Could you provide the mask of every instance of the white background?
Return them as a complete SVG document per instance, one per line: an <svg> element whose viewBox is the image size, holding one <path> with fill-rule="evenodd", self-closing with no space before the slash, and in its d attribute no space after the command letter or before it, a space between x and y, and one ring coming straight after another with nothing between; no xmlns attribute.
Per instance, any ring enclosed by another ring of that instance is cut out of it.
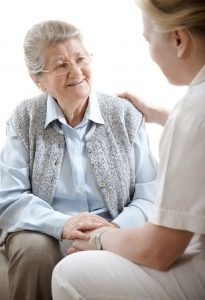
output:
<svg viewBox="0 0 205 300"><path fill-rule="evenodd" d="M94 86L96 90L112 93L120 92L125 90L136 93L144 98L157 104L172 108L178 99L180 99L184 92L184 88L170 86L158 68L150 59L148 46L142 36L142 32L141 13L136 6L133 0L60 0L56 1L48 0L43 0L11 1L8 0L1 3L0 17L0 37L1 41L0 52L0 82L1 86L0 91L1 102L0 115L0 149L3 145L5 140L5 124L15 106L23 99L32 97L40 93L29 77L24 63L23 50L23 42L26 32L33 25L38 22L50 19L60 19L72 23L81 29L87 41L87 45L94 56L92 64L94 80ZM157 125L149 125L147 126L151 147L156 158L158 158L158 143L162 128Z"/></svg>

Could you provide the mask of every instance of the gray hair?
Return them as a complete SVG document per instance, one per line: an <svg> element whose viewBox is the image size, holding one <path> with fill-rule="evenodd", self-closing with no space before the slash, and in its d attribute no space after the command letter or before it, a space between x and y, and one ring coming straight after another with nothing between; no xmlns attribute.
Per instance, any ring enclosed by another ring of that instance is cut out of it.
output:
<svg viewBox="0 0 205 300"><path fill-rule="evenodd" d="M205 0L168 0L170 1L164 0L135 0L137 5L149 16L158 30L164 32L168 32L173 30L178 27L183 27L187 29L191 32L199 34L204 38L205 34Z"/></svg>
<svg viewBox="0 0 205 300"><path fill-rule="evenodd" d="M50 21L45 21L37 24L32 27L27 33L24 42L24 56L26 65L28 69L30 75L40 75L45 66L44 65L44 59L42 50L49 46L64 42L68 40L73 38L77 39L83 43L83 38L81 33L79 29L72 25L68 23L63 21L53 20L48 20Z"/></svg>

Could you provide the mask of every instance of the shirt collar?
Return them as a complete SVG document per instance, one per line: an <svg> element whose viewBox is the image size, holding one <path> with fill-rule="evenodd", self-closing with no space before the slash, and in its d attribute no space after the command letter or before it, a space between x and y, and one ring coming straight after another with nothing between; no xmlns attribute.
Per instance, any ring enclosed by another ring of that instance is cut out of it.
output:
<svg viewBox="0 0 205 300"><path fill-rule="evenodd" d="M203 66L198 73L191 83L191 86L196 85L202 82L203 81L205 81L205 65L203 65Z"/></svg>
<svg viewBox="0 0 205 300"><path fill-rule="evenodd" d="M87 118L87 119L92 121L96 123L103 124L104 124L104 121L100 110L99 103L96 93L92 92L90 93L89 99L88 106L85 113L84 119Z"/></svg>
<svg viewBox="0 0 205 300"><path fill-rule="evenodd" d="M84 117L82 121L83 123L88 120L95 122L95 123L104 124L104 121L100 110L99 103L97 98L96 93L92 92L89 97L88 106L85 113ZM48 94L47 99L47 105L46 118L44 128L46 128L52 121L57 120L64 124L68 124L67 123L63 114L58 104L51 95Z"/></svg>

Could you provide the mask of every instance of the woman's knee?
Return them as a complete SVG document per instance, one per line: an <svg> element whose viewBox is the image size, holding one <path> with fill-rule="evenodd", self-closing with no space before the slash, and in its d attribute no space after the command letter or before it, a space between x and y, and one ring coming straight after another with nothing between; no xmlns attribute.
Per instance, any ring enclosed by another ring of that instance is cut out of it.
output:
<svg viewBox="0 0 205 300"><path fill-rule="evenodd" d="M31 265L32 264L36 266L39 264L45 265L47 263L55 265L62 257L60 246L58 241L52 237L46 235L41 233L26 231L15 233L9 236L6 245L7 254L10 262L17 262L23 264L27 264Z"/></svg>

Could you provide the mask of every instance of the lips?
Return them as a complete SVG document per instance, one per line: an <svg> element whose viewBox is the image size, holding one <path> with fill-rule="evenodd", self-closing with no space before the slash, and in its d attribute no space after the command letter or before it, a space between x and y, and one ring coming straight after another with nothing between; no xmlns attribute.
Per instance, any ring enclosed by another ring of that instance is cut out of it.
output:
<svg viewBox="0 0 205 300"><path fill-rule="evenodd" d="M68 86L75 86L82 83L84 80L85 79L80 79L82 80L75 81L71 83L68 84Z"/></svg>

